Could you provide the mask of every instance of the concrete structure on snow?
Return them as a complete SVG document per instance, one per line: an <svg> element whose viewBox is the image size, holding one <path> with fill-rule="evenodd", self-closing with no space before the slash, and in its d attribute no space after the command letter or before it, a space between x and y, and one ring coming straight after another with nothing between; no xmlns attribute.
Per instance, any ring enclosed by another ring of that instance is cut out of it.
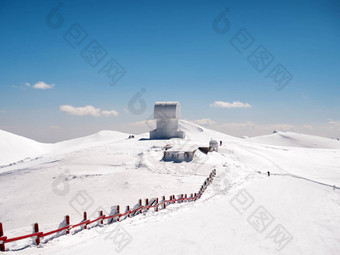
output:
<svg viewBox="0 0 340 255"><path fill-rule="evenodd" d="M178 146L171 147L171 148L164 151L163 160L166 161L173 161L177 162L186 161L192 161L195 153L198 148L197 146L193 145L176 145Z"/></svg>
<svg viewBox="0 0 340 255"><path fill-rule="evenodd" d="M184 132L180 130L178 125L181 112L180 110L180 106L179 102L156 102L154 108L154 117L156 120L156 129L150 132L150 139L161 139L180 138L184 138Z"/></svg>

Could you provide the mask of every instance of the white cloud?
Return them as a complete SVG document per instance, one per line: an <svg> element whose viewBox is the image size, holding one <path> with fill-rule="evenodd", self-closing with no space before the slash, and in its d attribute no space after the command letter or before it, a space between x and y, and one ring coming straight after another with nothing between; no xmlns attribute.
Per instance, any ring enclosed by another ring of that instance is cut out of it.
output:
<svg viewBox="0 0 340 255"><path fill-rule="evenodd" d="M94 106L90 105L89 105L82 107L76 107L69 105L61 105L60 108L60 110L69 114L74 115L81 116L85 116L87 115L96 117L103 116L118 116L118 112L114 110L109 110L111 111L106 110L102 110L99 108L95 108Z"/></svg>
<svg viewBox="0 0 340 255"><path fill-rule="evenodd" d="M25 85L29 87L31 87L35 89L51 89L56 85L54 84L48 84L42 81L40 81L38 82L33 85L30 85L32 84L26 82Z"/></svg>
<svg viewBox="0 0 340 255"><path fill-rule="evenodd" d="M231 103L222 101L215 101L214 103L210 105L210 107L225 108L248 108L252 107L251 105L247 103L243 103L239 101L235 101Z"/></svg>
<svg viewBox="0 0 340 255"><path fill-rule="evenodd" d="M332 126L340 126L340 121L330 120L329 120L328 124Z"/></svg>
<svg viewBox="0 0 340 255"><path fill-rule="evenodd" d="M109 111L105 110L101 112L102 115L107 116L118 116L118 112L114 110Z"/></svg>
<svg viewBox="0 0 340 255"><path fill-rule="evenodd" d="M192 122L199 125L206 126L210 126L216 124L216 122L207 118L205 119L193 120Z"/></svg>

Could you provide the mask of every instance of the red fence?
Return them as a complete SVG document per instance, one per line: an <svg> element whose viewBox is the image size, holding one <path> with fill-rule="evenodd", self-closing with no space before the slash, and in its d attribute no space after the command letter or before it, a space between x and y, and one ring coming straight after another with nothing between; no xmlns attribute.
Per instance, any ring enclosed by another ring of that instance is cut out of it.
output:
<svg viewBox="0 0 340 255"><path fill-rule="evenodd" d="M40 239L47 236L58 233L61 234L69 234L71 229L80 227L87 230L87 226L96 222L100 221L100 224L104 224L104 220L107 220L107 224L120 221L125 219L129 217L132 217L141 213L146 212L152 208L156 211L160 209L165 209L168 205L176 203L190 202L195 201L200 198L206 189L211 183L216 175L216 170L214 169L210 174L201 187L198 193L191 193L190 196L186 194L181 194L176 197L172 194L167 201L163 195L162 200L160 202L158 198L150 200L145 198L145 205L142 205L142 200L140 199L138 204L131 211L128 205L124 213L120 213L120 207L116 206L115 212L111 215L104 215L102 210L99 213L99 217L95 219L91 220L87 219L87 214L85 211L84 214L83 219L80 223L72 225L70 223L70 218L67 214L65 217L65 226L58 229L43 233L39 231L39 226L37 222L33 226L33 233L17 237L8 238L4 233L2 224L0 221L0 251L5 251L5 244L28 238L33 238L33 242L36 246L40 244Z"/></svg>

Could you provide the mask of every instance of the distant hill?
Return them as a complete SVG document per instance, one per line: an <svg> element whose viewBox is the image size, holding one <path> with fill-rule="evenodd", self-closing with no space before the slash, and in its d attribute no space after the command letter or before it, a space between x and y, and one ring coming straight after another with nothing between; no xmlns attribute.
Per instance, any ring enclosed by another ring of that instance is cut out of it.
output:
<svg viewBox="0 0 340 255"><path fill-rule="evenodd" d="M0 165L5 165L17 162L26 158L33 158L45 154L52 153L52 152L56 154L69 152L74 151L85 148L101 145L123 139L127 138L128 134L123 133L115 131L101 131L92 135L60 142L54 144L42 143L17 135L11 133L6 131L0 130Z"/></svg>
<svg viewBox="0 0 340 255"><path fill-rule="evenodd" d="M299 147L309 148L332 149L340 149L340 142L336 140L317 136L301 134L292 132L279 132L281 131L268 135L254 137L245 139L247 141L258 143L278 146Z"/></svg>

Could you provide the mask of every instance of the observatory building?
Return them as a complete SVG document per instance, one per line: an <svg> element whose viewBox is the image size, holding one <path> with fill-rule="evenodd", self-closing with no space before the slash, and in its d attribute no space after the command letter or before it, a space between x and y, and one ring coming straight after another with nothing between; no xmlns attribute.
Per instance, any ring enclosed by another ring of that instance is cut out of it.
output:
<svg viewBox="0 0 340 255"><path fill-rule="evenodd" d="M161 139L180 138L184 138L184 132L178 129L178 125L180 116L180 106L179 102L156 102L154 108L154 117L156 120L156 129L151 131L150 132L150 139Z"/></svg>

